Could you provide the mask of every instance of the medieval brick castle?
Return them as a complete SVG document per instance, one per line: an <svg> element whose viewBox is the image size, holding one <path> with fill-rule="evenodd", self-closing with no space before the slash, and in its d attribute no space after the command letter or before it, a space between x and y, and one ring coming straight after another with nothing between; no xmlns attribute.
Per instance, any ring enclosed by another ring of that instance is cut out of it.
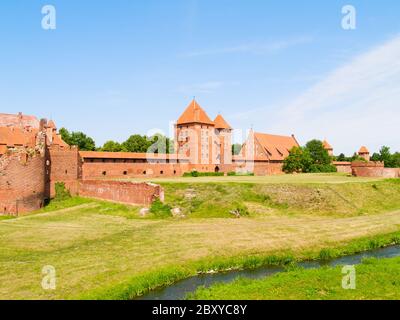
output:
<svg viewBox="0 0 400 320"><path fill-rule="evenodd" d="M245 173L250 172L256 175L270 175L282 173L283 162L293 147L300 146L294 135L282 136L260 133L251 131L238 156L232 156L232 128L220 114L213 121L194 99L178 119L175 126L175 150L174 154L82 151L65 143L57 132L55 123L44 119L38 120L35 116L0 114L0 214L18 214L38 209L55 194L55 183L62 182L74 194L122 202L148 205L156 197L163 198L163 192L159 186L147 183L137 184L115 180L122 178L182 176L186 172L194 171L203 172L236 172ZM335 163L340 171L351 172L351 163ZM369 152L363 147L359 154L369 159ZM329 153L333 154L333 148L325 140L324 144ZM371 169L365 164L360 173ZM375 170L383 168L382 164L375 164Z"/></svg>

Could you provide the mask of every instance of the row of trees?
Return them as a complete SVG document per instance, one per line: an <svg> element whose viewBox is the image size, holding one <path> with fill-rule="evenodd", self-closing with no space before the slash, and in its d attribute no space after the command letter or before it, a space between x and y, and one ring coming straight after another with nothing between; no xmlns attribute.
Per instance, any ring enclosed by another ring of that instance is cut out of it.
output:
<svg viewBox="0 0 400 320"><path fill-rule="evenodd" d="M103 146L97 148L93 139L82 132L69 132L67 129L63 128L59 130L62 138L68 145L77 145L81 151L91 151L120 152L134 152L145 153L149 151L156 153L168 153L166 154L174 153L174 144L173 140L160 134L156 134L150 137L149 136L136 134L131 136L125 141L121 143L111 140L105 142ZM241 152L242 144L234 144L232 147L232 154L237 155Z"/></svg>
<svg viewBox="0 0 400 320"><path fill-rule="evenodd" d="M137 152L144 153L148 152L159 153L174 153L174 145L172 140L165 136L160 134L157 134L150 137L136 134L130 136L125 142L121 143L116 142L111 140L106 142L100 149L101 151L114 152Z"/></svg>
<svg viewBox="0 0 400 320"><path fill-rule="evenodd" d="M106 142L102 147L97 148L93 139L82 132L70 132L64 128L59 130L62 138L67 144L78 146L81 151L92 151L123 152L138 152L143 153L147 152L162 153L173 153L173 141L170 139L160 134L156 134L150 137L136 134L131 136L123 143L119 143L111 140Z"/></svg>
<svg viewBox="0 0 400 320"><path fill-rule="evenodd" d="M371 157L370 161L379 161L384 162L385 166L385 167L392 168L399 168L400 166L400 152L396 152L392 154L389 147L385 146L383 146L378 153L374 153ZM346 157L343 153L338 156L333 158L335 159L333 160L340 161L350 161L350 162L358 160L365 161L363 158L359 157L356 153L351 157Z"/></svg>
<svg viewBox="0 0 400 320"><path fill-rule="evenodd" d="M345 156L342 152L339 156L334 156L333 159L335 161L343 161L347 162L360 161L366 161L365 159L361 157L356 153L352 154L354 155L350 157Z"/></svg>
<svg viewBox="0 0 400 320"><path fill-rule="evenodd" d="M293 147L288 156L284 161L283 170L288 173L301 172L306 173L329 172L337 172L336 166L332 165L332 158L325 149L322 142L318 140L311 140L303 147Z"/></svg>
<svg viewBox="0 0 400 320"><path fill-rule="evenodd" d="M385 146L384 146L380 149L379 153L374 153L371 158L372 161L384 161L385 165L385 167L392 168L400 168L400 152L396 152L392 154L389 147Z"/></svg>
<svg viewBox="0 0 400 320"><path fill-rule="evenodd" d="M63 141L72 146L78 146L80 150L87 151L94 151L96 148L94 140L92 138L81 132L72 132L70 133L67 129L63 128L62 127L59 131Z"/></svg>

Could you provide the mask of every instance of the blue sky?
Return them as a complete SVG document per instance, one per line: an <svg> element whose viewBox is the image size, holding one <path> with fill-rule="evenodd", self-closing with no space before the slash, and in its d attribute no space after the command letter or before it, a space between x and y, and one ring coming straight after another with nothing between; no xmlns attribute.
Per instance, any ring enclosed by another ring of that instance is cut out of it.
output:
<svg viewBox="0 0 400 320"><path fill-rule="evenodd" d="M43 1L3 0L0 5L0 112L13 113L20 111L42 117L53 118L58 126L85 132L94 138L99 146L108 139L122 141L135 132L145 134L156 127L168 133L169 123L177 118L194 96L213 118L220 111L231 125L244 131L252 127L258 131L279 134L295 134L302 144L312 138L328 139L337 152L351 153L364 144L374 151L384 144L400 151L399 127L400 75L400 3L396 1L336 1L198 0L100 1L54 0ZM46 31L41 28L41 8L48 4L54 5L57 11L57 30ZM353 5L357 11L357 30L343 30L341 8L347 4Z"/></svg>

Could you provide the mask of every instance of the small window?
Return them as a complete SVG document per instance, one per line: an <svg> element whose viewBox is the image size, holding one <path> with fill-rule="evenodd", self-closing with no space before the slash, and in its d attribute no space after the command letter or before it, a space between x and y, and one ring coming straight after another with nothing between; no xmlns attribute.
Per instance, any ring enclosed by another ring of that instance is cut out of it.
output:
<svg viewBox="0 0 400 320"><path fill-rule="evenodd" d="M105 171L103 171L102 174L104 176L106 176L107 172Z"/></svg>
<svg viewBox="0 0 400 320"><path fill-rule="evenodd" d="M162 171L160 171L160 174L163 175L165 173Z"/></svg>
<svg viewBox="0 0 400 320"><path fill-rule="evenodd" d="M65 174L68 174L68 170L65 170Z"/></svg>
<svg viewBox="0 0 400 320"><path fill-rule="evenodd" d="M143 171L143 175L146 175L146 171Z"/></svg>
<svg viewBox="0 0 400 320"><path fill-rule="evenodd" d="M173 172L174 176L176 174L176 170L174 170Z"/></svg>
<svg viewBox="0 0 400 320"><path fill-rule="evenodd" d="M125 171L124 170L123 175L127 175L127 171Z"/></svg>

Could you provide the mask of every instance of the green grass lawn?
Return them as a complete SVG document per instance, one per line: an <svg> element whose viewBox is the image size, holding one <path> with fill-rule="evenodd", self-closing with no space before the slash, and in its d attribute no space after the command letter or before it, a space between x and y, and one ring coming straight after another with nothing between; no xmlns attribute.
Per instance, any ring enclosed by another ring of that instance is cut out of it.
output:
<svg viewBox="0 0 400 320"><path fill-rule="evenodd" d="M308 184L312 183L323 184L332 184L356 182L370 182L382 180L384 179L380 178L355 177L340 173L317 173L315 174L293 174L295 175L288 174L268 176L232 176L210 177L183 177L161 178L141 178L127 179L133 181L150 181L156 183L163 183L167 182L180 183L248 183L271 184Z"/></svg>
<svg viewBox="0 0 400 320"><path fill-rule="evenodd" d="M355 289L343 289L342 284L342 280L344 276L342 273L342 266L334 267L326 267L319 269L297 269L285 272L260 280L238 279L231 283L227 284L217 284L207 289L203 288L198 289L195 293L189 296L190 299L210 300L214 299L219 300L326 300L353 300L400 299L400 258L393 258L389 259L365 259L362 264L355 266L356 273L355 282Z"/></svg>
<svg viewBox="0 0 400 320"><path fill-rule="evenodd" d="M400 231L400 183L396 180L363 181L357 180L347 183L321 183L321 181L309 183L236 183L196 183L186 178L179 182L162 182L166 192L166 206L181 208L187 218L159 218L155 213L146 218L140 218L138 214L140 208L93 200L75 198L53 202L43 210L23 217L0 221L0 299L62 299L88 297L115 298L129 298L160 285L207 270L251 266L256 263L266 263L271 255L293 256L299 259L318 256L321 249L340 246L356 239ZM42 268L48 265L54 266L57 274L57 288L53 292L41 289ZM249 213L238 220L228 212L239 206ZM328 175L333 179L348 179L340 175Z"/></svg>
<svg viewBox="0 0 400 320"><path fill-rule="evenodd" d="M347 183L282 183L266 184L242 182L218 183L214 182L204 183L191 182L183 180L185 182L160 182L165 189L166 203L172 207L179 207L189 217L214 217L227 218L231 217L230 211L238 209L252 217L284 215L303 215L352 216L378 213L393 210L400 208L400 184L398 180L387 180Z"/></svg>

